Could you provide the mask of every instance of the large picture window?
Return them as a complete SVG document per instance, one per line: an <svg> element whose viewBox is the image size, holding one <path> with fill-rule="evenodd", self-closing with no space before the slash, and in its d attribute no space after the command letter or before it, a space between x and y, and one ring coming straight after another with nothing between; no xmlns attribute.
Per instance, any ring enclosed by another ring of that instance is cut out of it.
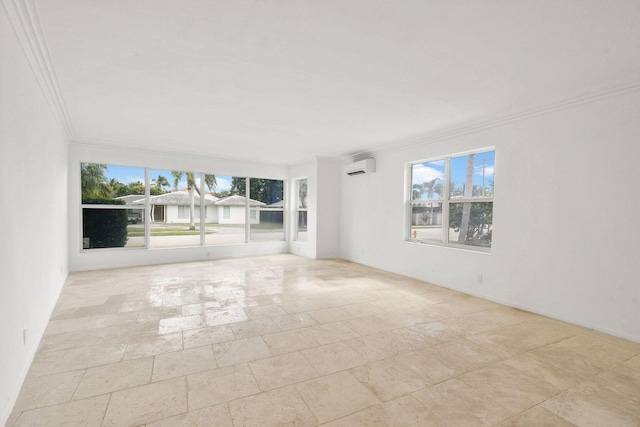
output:
<svg viewBox="0 0 640 427"><path fill-rule="evenodd" d="M483 150L410 164L411 180L408 210L409 222L409 233L408 240L425 243L432 243L474 248L486 251L490 250L492 243L495 150Z"/></svg>
<svg viewBox="0 0 640 427"><path fill-rule="evenodd" d="M155 248L231 244L239 244L251 241L281 241L285 239L284 228L284 181L268 179L230 176L180 170L162 170L89 163L81 163L82 211L82 249L145 247ZM247 188L251 198L246 197Z"/></svg>

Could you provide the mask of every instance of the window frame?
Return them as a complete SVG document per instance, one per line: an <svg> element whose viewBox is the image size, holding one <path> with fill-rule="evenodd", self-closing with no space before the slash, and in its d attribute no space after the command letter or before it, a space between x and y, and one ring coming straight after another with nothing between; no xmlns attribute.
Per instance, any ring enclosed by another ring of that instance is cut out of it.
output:
<svg viewBox="0 0 640 427"><path fill-rule="evenodd" d="M151 181L150 175L151 171L162 170L151 166L133 166L125 163L119 164L108 162L102 162L98 160L79 160L78 165L79 172L78 177L79 209L78 223L79 235L79 253L88 252L131 250L154 250L177 249L191 247L201 247L222 246L239 244L277 242L288 242L287 226L289 214L286 210L286 202L288 180L283 178L257 178L249 176L229 175L233 178L244 178L246 185L246 193L249 193L250 179L266 179L274 181L281 181L283 190L283 208L272 208L272 212L281 211L283 224L282 239L264 241L260 240L251 241L251 221L259 218L261 208L250 206L250 196L246 196L244 234L243 242L223 243L206 243L206 222L208 218L208 206L204 203L197 205L194 215L195 224L200 226L200 238L198 244L155 247L151 244L152 233L150 228L151 222L150 216L152 208L150 191ZM82 196L82 164L103 164L109 167L118 167L139 169L144 172L145 195L140 195L140 199L144 199L145 203L141 205L123 204L112 204L84 203ZM85 209L123 210L127 212L131 210L141 211L141 218L144 218L144 235L142 244L130 247L125 246L111 247L99 247L93 248L85 246L83 213ZM208 175L206 172L192 172L199 175L200 182L199 187L201 194L205 194L205 180L201 178ZM230 220L232 216L231 206L223 206L222 219ZM178 206L178 216L187 218L183 207L182 215ZM226 210L229 218L224 218Z"/></svg>
<svg viewBox="0 0 640 427"><path fill-rule="evenodd" d="M146 205L118 204L96 203L86 203L83 198L82 189L82 170L83 164L103 164L108 166L140 169L143 172L147 171L145 167L108 163L102 163L95 161L81 161L78 162L79 176L79 183L78 187L80 204L79 205L79 238L80 242L79 247L81 253L87 252L116 251L124 250L129 251L144 250L148 249L148 243L146 239L146 228L148 227L146 215L148 211ZM87 247L84 235L84 209L117 210L124 210L129 217L129 210L141 211L141 217L144 221L145 234L142 245L134 246L124 246L102 247L90 247L90 242ZM146 195L140 195L140 199L144 199Z"/></svg>
<svg viewBox="0 0 640 427"><path fill-rule="evenodd" d="M294 207L295 205L294 213L295 211L294 233L293 240L299 243L304 244L308 243L308 208L309 186L309 181L308 177L301 177L294 180L295 202ZM303 211L306 215L307 227L307 236L305 240L300 240L299 236L300 230L299 226L300 224L300 215ZM300 185L303 181L306 182L306 201L307 199L306 207L301 207L302 203L300 197Z"/></svg>
<svg viewBox="0 0 640 427"><path fill-rule="evenodd" d="M445 247L490 254L492 253L493 241L489 247L462 244L450 241L450 215L451 205L466 203L492 203L492 213L495 193L495 187L491 196L479 197L451 197L451 163L452 159L473 154L494 152L494 177L495 175L495 147L491 146L472 150L464 151L407 163L406 168L406 205L405 209L406 215L406 221L404 229L404 240L408 243L420 244ZM429 200L413 200L413 166L431 162L438 162L444 160L444 182L442 198ZM417 239L412 236L413 216L413 207L418 206L427 206L429 202L442 204L442 215L441 240Z"/></svg>

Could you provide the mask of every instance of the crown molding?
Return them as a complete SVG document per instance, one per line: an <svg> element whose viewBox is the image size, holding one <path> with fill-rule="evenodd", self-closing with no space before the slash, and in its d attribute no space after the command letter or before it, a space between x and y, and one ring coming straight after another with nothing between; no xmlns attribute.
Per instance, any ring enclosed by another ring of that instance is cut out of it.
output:
<svg viewBox="0 0 640 427"><path fill-rule="evenodd" d="M33 0L1 0L16 36L38 83L52 111L69 139L73 137L74 133L60 88L41 26L37 9Z"/></svg>
<svg viewBox="0 0 640 427"><path fill-rule="evenodd" d="M69 140L70 146L121 151L135 153L148 154L171 157L185 157L195 159L204 159L220 163L239 163L248 165L252 165L282 167L289 167L289 164L279 163L269 163L261 161L253 160L240 159L236 157L214 156L208 153L195 151L173 150L162 149L147 147L142 147L135 144L127 145L113 141L83 138L76 137Z"/></svg>
<svg viewBox="0 0 640 427"><path fill-rule="evenodd" d="M352 153L340 158L344 161L351 161L382 154L390 153L404 150L441 141L491 128L502 126L514 122L525 120L530 118L587 104L614 97L620 96L640 90L640 80L633 80L621 84L602 87L597 90L583 93L577 96L546 104L540 107L529 108L508 114L497 115L491 118L468 122L439 131L406 140L400 143L385 147Z"/></svg>

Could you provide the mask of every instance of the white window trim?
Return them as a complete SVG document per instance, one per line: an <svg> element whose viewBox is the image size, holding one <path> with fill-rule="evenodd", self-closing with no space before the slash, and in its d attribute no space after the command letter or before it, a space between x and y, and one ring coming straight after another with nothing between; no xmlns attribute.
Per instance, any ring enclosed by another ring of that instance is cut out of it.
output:
<svg viewBox="0 0 640 427"><path fill-rule="evenodd" d="M494 202L495 191L493 197L460 198L450 199L450 191L451 159L468 155L495 151L495 147L485 147L483 148L471 150L434 157L422 160L413 161L406 164L405 175L405 187L407 191L405 193L405 212L404 239L406 243L435 246L453 249L490 254L492 253L493 243L489 248L478 246L460 244L449 241L449 205L452 203L461 203L468 202L472 203L489 202ZM443 191L445 196L441 199L434 199L433 202L442 204L442 241L414 239L411 235L412 215L412 210L413 206L427 205L427 201L414 201L412 197L413 196L412 179L412 166L435 161L445 161L445 183Z"/></svg>
<svg viewBox="0 0 640 427"><path fill-rule="evenodd" d="M308 203L309 181L308 177L299 177L294 180L294 195L295 199L294 204L294 221L293 240L300 244L308 244ZM299 216L300 212L307 212L307 240L299 240L298 236L299 230ZM307 182L307 207L305 208L300 207L299 184L302 180Z"/></svg>

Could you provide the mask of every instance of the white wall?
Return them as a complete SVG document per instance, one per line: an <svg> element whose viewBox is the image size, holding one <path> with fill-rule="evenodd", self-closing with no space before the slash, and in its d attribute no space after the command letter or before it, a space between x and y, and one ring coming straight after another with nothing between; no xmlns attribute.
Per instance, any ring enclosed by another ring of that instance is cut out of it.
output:
<svg viewBox="0 0 640 427"><path fill-rule="evenodd" d="M27 61L8 20L4 8L0 7L0 181L3 185L0 197L0 306L0 425L4 425L11 411L67 274L67 155L68 143ZM23 344L23 330L26 326L26 344Z"/></svg>
<svg viewBox="0 0 640 427"><path fill-rule="evenodd" d="M292 238L289 252L316 259L339 257L340 252L339 240L340 214L340 179L342 168L340 160L331 158L318 158L312 161L291 167L288 196L289 215L291 219L289 226L289 234ZM297 198L296 179L307 179L308 196L307 201L307 241L293 241L297 224L296 208Z"/></svg>
<svg viewBox="0 0 640 427"><path fill-rule="evenodd" d="M220 245L171 248L129 249L113 249L82 251L81 242L80 203L81 198L80 181L80 162L94 162L114 165L146 167L163 170L187 170L224 175L261 177L273 179L288 179L289 168L284 166L272 166L260 164L225 160L188 155L177 155L170 153L159 153L136 150L127 151L78 143L71 143L69 153L69 214L68 218L69 234L69 267L72 271L189 261L198 260L224 258L261 255L286 252L288 248L287 242L262 242Z"/></svg>
<svg viewBox="0 0 640 427"><path fill-rule="evenodd" d="M640 92L633 92L444 140L377 155L377 173L342 178L341 254L346 259L414 277L634 340L640 342L640 268L638 244L640 233ZM493 251L491 255L403 242L405 210L402 199L405 188L404 169L409 162L487 146L496 146L496 161ZM477 283L477 274L483 274L483 283Z"/></svg>
<svg viewBox="0 0 640 427"><path fill-rule="evenodd" d="M342 165L338 159L319 158L317 161L317 180L318 184L316 189L317 193L317 250L316 257L318 259L339 257L340 251L339 239L340 237L340 223L341 185Z"/></svg>

